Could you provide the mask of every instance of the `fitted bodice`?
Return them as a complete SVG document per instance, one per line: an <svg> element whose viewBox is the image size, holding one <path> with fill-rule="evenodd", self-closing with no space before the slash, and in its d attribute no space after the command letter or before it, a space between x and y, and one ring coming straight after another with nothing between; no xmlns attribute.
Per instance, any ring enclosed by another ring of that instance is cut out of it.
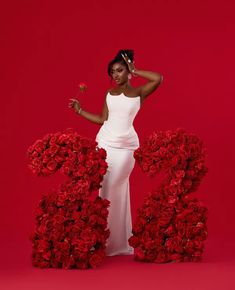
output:
<svg viewBox="0 0 235 290"><path fill-rule="evenodd" d="M140 96L134 97L130 97L126 96L122 93L118 95L112 95L108 92L106 97L106 101L108 109L108 119L104 121L104 122L99 131L96 138L97 141L101 140L107 144L113 147L120 148L135 149L139 147L139 141L138 136L133 126L133 122L140 108Z"/></svg>
<svg viewBox="0 0 235 290"><path fill-rule="evenodd" d="M106 100L109 112L108 116L108 120L104 122L111 128L113 129L111 130L117 134L128 134L129 131L133 125L133 122L136 115L140 107L140 97L128 97L123 94L123 93L119 95L112 95L109 93L107 94L107 98Z"/></svg>

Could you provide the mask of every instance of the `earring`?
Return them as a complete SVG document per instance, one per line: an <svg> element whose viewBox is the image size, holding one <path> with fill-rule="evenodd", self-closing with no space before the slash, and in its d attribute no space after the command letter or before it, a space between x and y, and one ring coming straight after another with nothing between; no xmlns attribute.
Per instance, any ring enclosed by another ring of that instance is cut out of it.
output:
<svg viewBox="0 0 235 290"><path fill-rule="evenodd" d="M128 78L129 80L133 77L132 76L131 74L128 74Z"/></svg>

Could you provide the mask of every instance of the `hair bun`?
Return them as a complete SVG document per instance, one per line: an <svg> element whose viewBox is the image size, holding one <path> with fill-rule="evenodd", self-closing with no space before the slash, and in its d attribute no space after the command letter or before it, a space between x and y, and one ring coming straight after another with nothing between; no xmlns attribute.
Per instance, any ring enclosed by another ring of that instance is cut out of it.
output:
<svg viewBox="0 0 235 290"><path fill-rule="evenodd" d="M134 57L134 50L128 49L125 50L119 50L119 51L116 56L115 59L118 59L123 60L122 53L123 55L127 54L127 55L133 63Z"/></svg>

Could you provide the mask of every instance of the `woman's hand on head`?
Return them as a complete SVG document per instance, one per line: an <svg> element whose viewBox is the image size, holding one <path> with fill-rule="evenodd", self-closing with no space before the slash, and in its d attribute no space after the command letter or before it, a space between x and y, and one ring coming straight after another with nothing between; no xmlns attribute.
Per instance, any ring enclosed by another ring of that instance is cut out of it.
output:
<svg viewBox="0 0 235 290"><path fill-rule="evenodd" d="M71 101L68 105L69 108L74 108L74 110L78 112L79 109L81 108L80 103L77 99L72 99L74 98L70 99Z"/></svg>
<svg viewBox="0 0 235 290"><path fill-rule="evenodd" d="M136 76L135 73L136 68L135 67L134 62L130 61L132 60L126 55L128 54L122 54L122 56L126 63L131 74L134 74L132 75Z"/></svg>

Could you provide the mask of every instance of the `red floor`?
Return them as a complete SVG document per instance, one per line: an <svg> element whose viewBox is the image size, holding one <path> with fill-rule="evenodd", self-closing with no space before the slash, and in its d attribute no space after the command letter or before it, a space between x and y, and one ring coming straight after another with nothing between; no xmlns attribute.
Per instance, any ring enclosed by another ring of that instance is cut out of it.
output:
<svg viewBox="0 0 235 290"><path fill-rule="evenodd" d="M81 270L43 269L35 268L31 266L30 256L31 250L29 245L21 250L17 246L17 244L7 245L0 247L3 251L2 255L1 266L0 289L22 289L24 290L31 289L35 290L40 289L102 289L157 289L166 290L170 289L191 290L223 290L235 290L235 262L233 244L228 245L220 244L215 245L212 240L207 242L202 262L196 263L173 263L163 264L143 263L134 261L133 256L121 256L107 257L101 266L95 269Z"/></svg>

